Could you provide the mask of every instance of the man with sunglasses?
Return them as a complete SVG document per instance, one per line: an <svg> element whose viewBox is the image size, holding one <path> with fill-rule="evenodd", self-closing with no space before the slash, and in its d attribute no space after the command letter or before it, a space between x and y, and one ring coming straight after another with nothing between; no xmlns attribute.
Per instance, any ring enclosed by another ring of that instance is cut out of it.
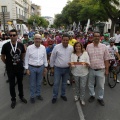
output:
<svg viewBox="0 0 120 120"><path fill-rule="evenodd" d="M120 62L120 56L118 52L118 48L114 45L115 43L116 38L114 37L112 37L109 39L110 45L107 46L108 50L110 54L110 65L111 67L112 63L114 63L113 65L116 69L117 65L117 58ZM120 82L117 78L117 83L119 83Z"/></svg>
<svg viewBox="0 0 120 120"><path fill-rule="evenodd" d="M15 108L16 104L16 100L15 83L15 77L17 78L18 88L19 94L19 98L20 98L22 102L26 104L27 102L27 100L22 96L24 96L23 91L23 82L22 84L23 76L23 69L24 71L23 65L23 61L25 53L24 45L22 43L18 42L17 43L18 34L17 36L17 31L15 29L11 29L13 30L10 30L9 34L11 41L4 44L2 48L1 54L1 58L4 63L5 63L8 77L9 80L11 100L12 101L11 106L11 108Z"/></svg>

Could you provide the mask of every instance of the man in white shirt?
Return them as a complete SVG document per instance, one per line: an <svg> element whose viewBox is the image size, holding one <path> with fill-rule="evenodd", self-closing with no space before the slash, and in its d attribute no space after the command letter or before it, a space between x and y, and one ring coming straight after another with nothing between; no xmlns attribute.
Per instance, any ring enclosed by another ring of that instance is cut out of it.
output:
<svg viewBox="0 0 120 120"><path fill-rule="evenodd" d="M54 80L53 93L53 97L52 102L53 104L56 103L58 94L59 87L60 85L60 81L62 81L61 92L61 98L65 101L67 101L67 98L65 94L66 93L66 89L67 79L69 78L69 74L70 70L68 63L70 62L72 51L73 53L73 47L70 45L68 45L69 41L69 35L65 34L64 34L62 38L62 43L59 44L55 46L52 52L50 59L50 65L52 68L52 72L53 70L53 66L54 68Z"/></svg>
<svg viewBox="0 0 120 120"><path fill-rule="evenodd" d="M116 38L115 42L116 46L117 44L120 45L120 32L118 30L115 35L115 40Z"/></svg>
<svg viewBox="0 0 120 120"><path fill-rule="evenodd" d="M36 96L39 100L43 100L43 99L40 93L41 93L40 89L41 89L42 75L45 68L45 71L47 71L46 67L48 66L47 59L46 50L44 46L42 45L41 44L42 40L41 35L37 34L35 34L34 39L34 44L29 46L28 47L26 52L25 61L25 67L26 71L29 76L30 86L30 97L31 103L35 103L35 98Z"/></svg>

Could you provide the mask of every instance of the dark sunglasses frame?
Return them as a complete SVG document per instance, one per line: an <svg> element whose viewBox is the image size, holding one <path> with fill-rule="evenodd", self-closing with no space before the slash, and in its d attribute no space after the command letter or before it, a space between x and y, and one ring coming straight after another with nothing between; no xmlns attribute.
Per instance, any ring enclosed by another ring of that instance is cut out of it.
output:
<svg viewBox="0 0 120 120"><path fill-rule="evenodd" d="M11 37L15 37L17 35L15 34L10 34L9 36Z"/></svg>

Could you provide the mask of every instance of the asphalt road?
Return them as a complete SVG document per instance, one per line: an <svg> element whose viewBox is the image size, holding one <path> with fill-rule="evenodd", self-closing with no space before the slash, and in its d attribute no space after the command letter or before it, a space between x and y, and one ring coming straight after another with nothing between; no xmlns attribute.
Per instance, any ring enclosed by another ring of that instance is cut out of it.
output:
<svg viewBox="0 0 120 120"><path fill-rule="evenodd" d="M75 104L74 100L73 95L74 97L74 85L72 86L67 86L67 96L68 100L69 101L65 102L59 97L57 103L53 104L51 103L52 95L52 87L51 87L48 85L42 85L42 95L44 99L45 100L41 101L36 100L35 104L31 104L29 100L29 85L28 76L25 76L24 79L23 83L24 85L24 91L25 97L28 101L28 103L27 104L21 103L18 96L17 97L17 104L15 108L16 109L11 109L10 104L11 104L9 92L9 85L10 84L6 83L7 77L7 75L4 76L4 64L3 64L0 59L0 120L120 120L120 83L119 85L118 83L116 87L112 89L108 87L107 82L105 85L105 96L104 98L105 102L105 106L100 106L96 99L93 103L89 103L88 100L89 96L88 92L88 88L86 91L86 96L85 100L86 102L86 106L82 107L77 101ZM17 86L16 87L16 95L18 95L18 93Z"/></svg>

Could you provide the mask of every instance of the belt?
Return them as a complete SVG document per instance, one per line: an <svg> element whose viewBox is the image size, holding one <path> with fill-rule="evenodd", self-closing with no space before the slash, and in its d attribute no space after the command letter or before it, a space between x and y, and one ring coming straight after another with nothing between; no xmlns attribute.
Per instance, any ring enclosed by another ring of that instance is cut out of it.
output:
<svg viewBox="0 0 120 120"><path fill-rule="evenodd" d="M92 69L96 71L102 70L103 69Z"/></svg>
<svg viewBox="0 0 120 120"><path fill-rule="evenodd" d="M29 66L37 68L41 67L42 65L41 66L37 66L31 65L29 63Z"/></svg>

